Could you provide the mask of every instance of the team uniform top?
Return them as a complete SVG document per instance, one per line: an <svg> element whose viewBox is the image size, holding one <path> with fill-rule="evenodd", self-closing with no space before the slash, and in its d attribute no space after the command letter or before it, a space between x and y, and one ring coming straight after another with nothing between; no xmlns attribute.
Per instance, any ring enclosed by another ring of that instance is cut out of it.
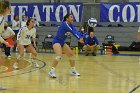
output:
<svg viewBox="0 0 140 93"><path fill-rule="evenodd" d="M64 22L61 23L63 24L61 24L55 37L54 38L52 43L55 44L56 43L60 43L63 47L64 43L65 39L66 41L67 36L67 32L71 32L79 41L80 37L81 39L82 37L78 31L76 29L73 24L68 25L65 20Z"/></svg>
<svg viewBox="0 0 140 93"><path fill-rule="evenodd" d="M27 45L31 44L31 37L34 38L36 38L36 30L37 29L33 28L30 30L26 27L22 27L24 28L21 28L18 34L17 39L19 42L19 44L23 45Z"/></svg>
<svg viewBox="0 0 140 93"><path fill-rule="evenodd" d="M27 22L23 21L22 21L21 22L21 27L27 26L26 25Z"/></svg>
<svg viewBox="0 0 140 93"><path fill-rule="evenodd" d="M3 31L2 32L2 36L5 40L6 39L16 34L14 32L10 27L7 27L7 29Z"/></svg>
<svg viewBox="0 0 140 93"><path fill-rule="evenodd" d="M13 20L12 23L12 29L15 30L19 30L20 29L20 25L16 25L21 23L18 21Z"/></svg>
<svg viewBox="0 0 140 93"><path fill-rule="evenodd" d="M5 41L4 40L1 36L2 32L4 29L4 16L0 16L0 41L1 43Z"/></svg>

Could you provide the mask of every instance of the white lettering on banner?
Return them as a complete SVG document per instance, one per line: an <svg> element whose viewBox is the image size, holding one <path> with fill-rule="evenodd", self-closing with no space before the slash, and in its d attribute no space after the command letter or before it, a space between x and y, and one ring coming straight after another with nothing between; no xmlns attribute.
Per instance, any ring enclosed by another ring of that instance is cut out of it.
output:
<svg viewBox="0 0 140 93"><path fill-rule="evenodd" d="M12 21L15 14L14 10L15 11L16 6L11 6L11 15L10 18ZM7 16L7 17L9 17ZM8 18L7 19L8 19Z"/></svg>
<svg viewBox="0 0 140 93"><path fill-rule="evenodd" d="M128 22L127 14L127 11L129 7L130 9L130 21L129 22L133 22L135 18L135 11L133 6L128 4L129 5L125 5L122 11L122 18L124 22Z"/></svg>
<svg viewBox="0 0 140 93"><path fill-rule="evenodd" d="M44 5L43 8L43 12L46 12L46 22L49 22L50 20L50 16L52 15L50 15L52 11L53 13L53 5Z"/></svg>
<svg viewBox="0 0 140 93"><path fill-rule="evenodd" d="M28 7L29 6L18 6L19 10L19 18L21 22L22 20L22 15L25 15L26 11L27 13ZM24 9L26 10L23 10Z"/></svg>
<svg viewBox="0 0 140 93"><path fill-rule="evenodd" d="M65 6L63 5L59 5L56 9L55 15L56 17L56 21L59 22L60 22L60 11L62 7L63 13L63 17L67 14L67 10ZM62 15L61 14L61 16L62 16Z"/></svg>
<svg viewBox="0 0 140 93"><path fill-rule="evenodd" d="M136 5L137 8L137 12L135 9L133 5L128 4L126 5L122 8L122 11L121 11L120 6L118 5L112 5L109 9L108 15L109 17L109 21L111 22L120 22L120 20L121 18L123 22L134 22L134 21L137 16L137 22L140 22L140 5ZM118 14L117 20L115 21L114 19L114 15L115 15ZM114 13L114 9L117 8L117 12ZM129 16L128 13L128 9L130 9L130 14ZM119 16L119 14L121 14L121 12L122 12L122 15ZM128 20L128 16L131 18L129 19Z"/></svg>
<svg viewBox="0 0 140 93"><path fill-rule="evenodd" d="M137 19L138 21L136 22L140 22L140 5L136 5L137 7Z"/></svg>
<svg viewBox="0 0 140 93"><path fill-rule="evenodd" d="M113 13L115 12L113 12L116 7L118 11L119 14L120 10L120 6L118 5L114 5L112 6L111 6L108 13L110 23L111 22L115 22L113 16L114 16ZM119 15L116 22L120 22L120 18Z"/></svg>
<svg viewBox="0 0 140 93"><path fill-rule="evenodd" d="M19 14L19 18L22 19L22 15L26 15L26 13L28 17L33 17L37 19L39 21L47 21L45 22L55 21L59 22L63 20L61 19L68 13L72 13L74 17L76 22L79 22L80 20L81 6L80 4L76 5L66 5L68 4L64 5L54 5L56 4L52 5L54 4L50 5L38 5L34 4L36 5L31 4L31 6L27 4L28 5L24 5L20 4L22 5L15 4L14 6L14 3L12 7L11 5L11 8L12 12L10 17L11 17L9 21L13 19L13 17L15 14ZM9 18L8 16L7 18ZM54 17L51 17L52 16Z"/></svg>
<svg viewBox="0 0 140 93"><path fill-rule="evenodd" d="M80 5L76 5L78 9L76 12L76 7L72 5L69 5L70 9L70 13L72 13L78 23L80 21L79 18L80 10L79 12L80 8Z"/></svg>
<svg viewBox="0 0 140 93"><path fill-rule="evenodd" d="M34 9L34 11L32 17L34 17L37 21L41 21L40 15L39 12L38 8L35 4Z"/></svg>

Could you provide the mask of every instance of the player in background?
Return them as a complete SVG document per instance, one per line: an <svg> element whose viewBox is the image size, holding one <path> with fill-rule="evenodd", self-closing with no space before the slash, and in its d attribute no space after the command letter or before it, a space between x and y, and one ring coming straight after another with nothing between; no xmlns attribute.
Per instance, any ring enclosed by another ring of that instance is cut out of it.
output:
<svg viewBox="0 0 140 93"><path fill-rule="evenodd" d="M21 27L22 27L26 26L27 20L27 16L25 15L22 16Z"/></svg>
<svg viewBox="0 0 140 93"><path fill-rule="evenodd" d="M24 54L24 48L26 48L31 54L32 52L32 56L31 60L34 65L34 66L38 68L40 66L33 60L37 57L37 53L35 49L37 47L36 44L36 29L34 28L34 24L35 22L33 18L29 18L27 21L27 23L25 27L21 28L17 36L17 45L19 52L19 54L17 58L17 62L15 63L14 63L13 67L16 69L20 68L18 66L18 64L21 58L23 58ZM32 46L31 41L31 36L32 38L34 43L33 44ZM34 48L33 46L34 44Z"/></svg>
<svg viewBox="0 0 140 93"><path fill-rule="evenodd" d="M12 40L14 43L13 38L15 34L13 30L8 26L7 22L5 22L4 25L4 30L2 31L2 35L1 35L4 40L8 42L7 40L9 39L13 39ZM5 46L7 45L3 44L4 48L5 54L9 59L11 56L10 49L12 48ZM9 44L10 44L10 43L9 42Z"/></svg>

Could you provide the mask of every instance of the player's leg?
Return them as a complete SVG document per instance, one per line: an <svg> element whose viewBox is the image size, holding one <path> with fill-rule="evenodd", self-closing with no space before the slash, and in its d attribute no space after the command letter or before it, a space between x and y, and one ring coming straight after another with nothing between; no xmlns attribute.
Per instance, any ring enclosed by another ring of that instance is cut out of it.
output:
<svg viewBox="0 0 140 93"><path fill-rule="evenodd" d="M61 59L62 55L62 48L60 44L59 43L55 43L53 46L54 51L56 54L56 55L52 64L52 66L51 70L48 74L53 78L56 78L55 71L55 69L58 63Z"/></svg>
<svg viewBox="0 0 140 93"><path fill-rule="evenodd" d="M18 47L19 53L17 57L17 62L15 62L13 66L15 68L13 69L18 69L18 64L21 58L23 58L24 54L24 46L20 44L16 47Z"/></svg>
<svg viewBox="0 0 140 93"><path fill-rule="evenodd" d="M84 56L88 56L89 54L88 50L89 50L88 46L87 45L83 45L85 46L83 47L85 51L86 55Z"/></svg>
<svg viewBox="0 0 140 93"><path fill-rule="evenodd" d="M10 51L10 47L5 47L7 46L4 47L5 53L5 54L7 57L11 57Z"/></svg>
<svg viewBox="0 0 140 93"><path fill-rule="evenodd" d="M31 60L33 64L37 69L39 66L37 62L35 60L37 57L37 53L35 49L32 44L29 44L27 48L27 49L32 55L31 56Z"/></svg>
<svg viewBox="0 0 140 93"><path fill-rule="evenodd" d="M66 55L69 57L71 69L71 74L75 76L80 76L80 74L76 71L75 66L75 56L73 52L70 47L66 44L64 44L63 49Z"/></svg>
<svg viewBox="0 0 140 93"><path fill-rule="evenodd" d="M6 56L8 57L6 49L6 45L4 43L3 45L4 51Z"/></svg>
<svg viewBox="0 0 140 93"><path fill-rule="evenodd" d="M92 55L95 56L96 56L97 52L99 51L100 47L101 46L98 45L94 46L92 50L90 51L92 51Z"/></svg>
<svg viewBox="0 0 140 93"><path fill-rule="evenodd" d="M2 65L2 49L0 47L0 68ZM0 85L0 90L6 90L8 88L1 86Z"/></svg>

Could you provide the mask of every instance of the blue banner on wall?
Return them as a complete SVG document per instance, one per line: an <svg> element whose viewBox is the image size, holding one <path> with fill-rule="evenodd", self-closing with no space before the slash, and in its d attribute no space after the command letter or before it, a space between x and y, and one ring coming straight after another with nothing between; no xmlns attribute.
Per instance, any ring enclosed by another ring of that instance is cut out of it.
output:
<svg viewBox="0 0 140 93"><path fill-rule="evenodd" d="M100 7L100 21L103 22L140 22L140 3L113 3L115 4L111 3L103 3L105 4L101 4Z"/></svg>
<svg viewBox="0 0 140 93"><path fill-rule="evenodd" d="M48 22L53 21L59 22L62 21L64 16L68 13L69 13L73 14L74 18L75 23L76 22L80 22L82 17L82 11L83 7L82 3L74 3L70 4L12 4L11 7L12 12L11 15L8 16L8 21L11 21L12 20L14 15L17 14L18 14L21 19L22 15L27 15L29 17L33 17L37 19L39 21L44 21Z"/></svg>

